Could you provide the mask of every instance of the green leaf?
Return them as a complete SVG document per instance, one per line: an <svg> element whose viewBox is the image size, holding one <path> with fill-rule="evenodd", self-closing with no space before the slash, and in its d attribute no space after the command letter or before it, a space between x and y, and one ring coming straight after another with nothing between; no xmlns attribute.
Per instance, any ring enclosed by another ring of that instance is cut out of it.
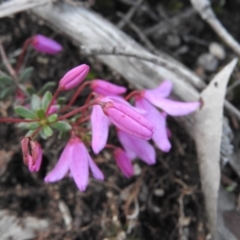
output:
<svg viewBox="0 0 240 240"><path fill-rule="evenodd" d="M70 124L64 121L60 121L58 122L50 125L52 126L52 127L60 131L67 132L65 131L70 131L72 128Z"/></svg>
<svg viewBox="0 0 240 240"><path fill-rule="evenodd" d="M28 123L27 127L29 130L33 130L37 129L40 125L39 122L31 122L33 123Z"/></svg>
<svg viewBox="0 0 240 240"><path fill-rule="evenodd" d="M0 99L3 99L10 95L12 95L13 92L14 94L15 88L16 90L15 86L10 86L12 87L3 88L5 89L1 90L0 97Z"/></svg>
<svg viewBox="0 0 240 240"><path fill-rule="evenodd" d="M35 119L37 118L36 114L32 111L22 106L15 106L14 109L15 112L20 116L24 118L31 119Z"/></svg>
<svg viewBox="0 0 240 240"><path fill-rule="evenodd" d="M46 125L46 126L43 127L43 131L45 135L47 138L51 136L52 136L53 132L54 131L50 128L52 127L50 127Z"/></svg>
<svg viewBox="0 0 240 240"><path fill-rule="evenodd" d="M30 123L18 123L17 126L22 129L28 129L28 124Z"/></svg>
<svg viewBox="0 0 240 240"><path fill-rule="evenodd" d="M0 84L7 85L5 84L10 84L14 83L14 79L13 78L9 76L4 74L5 75L1 75L0 78Z"/></svg>
<svg viewBox="0 0 240 240"><path fill-rule="evenodd" d="M28 131L26 135L27 137L32 135L34 132L34 130L29 130L31 131Z"/></svg>
<svg viewBox="0 0 240 240"><path fill-rule="evenodd" d="M34 87L30 86L29 85L26 89L27 92L31 95L35 93L36 93L36 91Z"/></svg>
<svg viewBox="0 0 240 240"><path fill-rule="evenodd" d="M31 110L35 111L39 109L41 106L41 100L39 96L35 94L33 94L31 98Z"/></svg>
<svg viewBox="0 0 240 240"><path fill-rule="evenodd" d="M52 99L52 95L48 90L44 95L42 99L42 106L45 111L46 111L47 108Z"/></svg>
<svg viewBox="0 0 240 240"><path fill-rule="evenodd" d="M40 137L45 140L47 139L47 136L45 134L43 129L42 129L39 134L40 134Z"/></svg>
<svg viewBox="0 0 240 240"><path fill-rule="evenodd" d="M40 120L44 120L46 118L45 113L45 111L41 108L39 108L36 112L37 115Z"/></svg>
<svg viewBox="0 0 240 240"><path fill-rule="evenodd" d="M58 115L57 114L53 114L48 117L48 122L51 123L57 121L58 117Z"/></svg>
<svg viewBox="0 0 240 240"><path fill-rule="evenodd" d="M41 95L43 94L48 90L57 85L55 84L57 83L50 81L52 82L48 82L42 86L42 88L38 91L40 96Z"/></svg>
<svg viewBox="0 0 240 240"><path fill-rule="evenodd" d="M24 69L20 74L20 81L22 82L28 80L29 80L29 79L31 76L33 72L34 68L32 67L28 67Z"/></svg>
<svg viewBox="0 0 240 240"><path fill-rule="evenodd" d="M64 104L66 101L66 97L60 97L57 99L57 103L60 105Z"/></svg>

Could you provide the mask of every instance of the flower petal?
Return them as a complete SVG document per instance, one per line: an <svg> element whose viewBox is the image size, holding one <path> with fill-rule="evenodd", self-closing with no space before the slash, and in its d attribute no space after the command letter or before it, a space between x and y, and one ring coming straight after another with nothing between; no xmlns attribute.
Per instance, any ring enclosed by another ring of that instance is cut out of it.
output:
<svg viewBox="0 0 240 240"><path fill-rule="evenodd" d="M147 114L145 115L156 127L156 129L154 133L152 138L155 143L158 147L158 148L164 152L169 152L170 148L171 148L171 144L168 139L166 125L166 115L164 112L163 114L153 106L146 100L142 98L138 98L135 102L135 105L140 108L142 108L147 111Z"/></svg>
<svg viewBox="0 0 240 240"><path fill-rule="evenodd" d="M93 175L95 179L102 180L104 180L104 176L102 172L98 167L94 161L92 159L90 155L88 155L89 166Z"/></svg>
<svg viewBox="0 0 240 240"><path fill-rule="evenodd" d="M116 85L107 81L98 79L94 79L96 80L92 80L91 89L97 93L103 95L107 96L110 95L116 95L125 93L127 89L125 87Z"/></svg>
<svg viewBox="0 0 240 240"><path fill-rule="evenodd" d="M158 107L164 111L168 114L172 116L181 116L189 114L197 110L200 106L200 102L180 102L162 98L157 98L153 99L148 99L152 104Z"/></svg>
<svg viewBox="0 0 240 240"><path fill-rule="evenodd" d="M74 139L70 139L63 151L59 159L59 160L53 170L45 177L44 181L47 182L54 182L60 180L65 176L69 169L69 162L72 160L74 153L75 155L74 150L75 143Z"/></svg>
<svg viewBox="0 0 240 240"><path fill-rule="evenodd" d="M42 150L40 144L38 142L34 142L36 143L36 146L38 154L37 158L34 165L30 166L32 165L29 165L29 169L31 172L35 172L39 171L42 161Z"/></svg>
<svg viewBox="0 0 240 240"><path fill-rule="evenodd" d="M97 105L94 105L92 109L91 117L92 135L92 148L94 152L94 153L98 154L105 146L106 145L108 136L110 121L106 115L104 114L102 109L101 106Z"/></svg>
<svg viewBox="0 0 240 240"><path fill-rule="evenodd" d="M163 81L157 88L146 90L144 92L144 97L149 98L165 98L169 96L172 90L172 88L173 86L171 81L165 80L167 81Z"/></svg>
<svg viewBox="0 0 240 240"><path fill-rule="evenodd" d="M133 176L134 172L132 164L129 158L125 152L120 148L118 148L114 150L114 157L116 161L117 165L124 175L128 178L132 176Z"/></svg>
<svg viewBox="0 0 240 240"><path fill-rule="evenodd" d="M117 127L122 130L136 137L143 139L149 140L152 136L155 130L155 126L147 119L135 111L133 109L126 106L125 105L114 102L106 102L106 103L102 105L103 111L109 118L112 123Z"/></svg>
<svg viewBox="0 0 240 240"><path fill-rule="evenodd" d="M71 174L76 184L80 191L85 191L86 188L88 184L89 174L89 168L88 153L86 148L82 142L77 143L79 144L74 145L74 149L73 151L74 153L71 161L69 165Z"/></svg>
<svg viewBox="0 0 240 240"><path fill-rule="evenodd" d="M136 154L139 158L145 162L150 165L156 163L156 155L155 150L152 145L148 142L144 140L137 138L134 137L124 132L119 130L118 133L118 137L126 152L130 150L129 149Z"/></svg>

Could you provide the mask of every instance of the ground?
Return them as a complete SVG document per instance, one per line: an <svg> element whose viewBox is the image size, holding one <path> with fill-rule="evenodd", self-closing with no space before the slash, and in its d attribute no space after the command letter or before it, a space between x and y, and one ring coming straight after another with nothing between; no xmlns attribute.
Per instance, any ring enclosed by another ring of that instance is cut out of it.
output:
<svg viewBox="0 0 240 240"><path fill-rule="evenodd" d="M88 189L83 193L78 190L71 178L66 178L58 183L48 184L43 183L44 176L55 164L66 142L58 140L56 135L48 141L41 141L44 151L43 165L39 173L31 174L23 163L19 142L25 132L10 124L0 124L0 162L1 166L0 177L0 209L7 209L21 218L31 216L49 220L50 226L47 230L38 232L36 239L86 239L90 240L99 239L165 240L178 239L206 239L209 232L204 211L204 203L201 189L196 152L194 143L183 128L169 117L168 125L172 132L172 150L168 153L163 153L157 150L158 157L156 165L150 167L136 159L135 164L138 174L127 180L118 170L113 159L112 154L109 150L102 151L95 159L105 174L105 181L101 182L91 179ZM57 82L67 70L82 63L90 64L91 70L90 78L107 79L119 84L123 84L133 90L127 81L93 58L85 58L79 55L77 49L65 36L55 32L34 16L26 13L20 13L13 17L1 19L0 26L0 36L3 40L3 44L9 57L17 54L25 39L37 33L44 34L57 40L63 45L64 51L56 56L47 56L30 51L26 65L35 67L32 79L33 84L37 89L49 80ZM148 37L154 46L183 62L186 66L200 74L207 80L231 59L234 54L225 46L226 57L218 63L217 67L212 71L207 71L197 64L199 56L203 53L208 52L208 47L211 42L221 42L212 30L201 20L197 14L193 14L190 21L183 22L177 29L173 28L157 38L152 35ZM214 1L214 9L222 22L235 38L239 38L239 1ZM156 8L155 1L144 1L145 8L138 10L131 21L145 31L159 20L163 21L161 11ZM102 1L95 2L92 8L116 24L120 21L118 12L127 12L131 6L123 1ZM172 0L162 2L161 6L168 18L176 16L182 11L190 7L189 2ZM235 106L240 107L239 88L237 87L226 96ZM224 171L225 175L237 184L235 194L239 188L239 180L231 168L227 165ZM11 99L1 103L1 114L5 114L12 116ZM144 45L134 31L126 24L122 29ZM77 101L80 105L87 94L85 91ZM238 125L234 124L235 120L232 115L230 125L237 130ZM110 137L112 142L117 142L113 131ZM237 69L233 81L237 81L239 74ZM175 38L175 43L169 44L170 37ZM130 219L132 214L137 214L136 218ZM182 54L180 50L184 48L186 49ZM69 225L66 218L70 219Z"/></svg>

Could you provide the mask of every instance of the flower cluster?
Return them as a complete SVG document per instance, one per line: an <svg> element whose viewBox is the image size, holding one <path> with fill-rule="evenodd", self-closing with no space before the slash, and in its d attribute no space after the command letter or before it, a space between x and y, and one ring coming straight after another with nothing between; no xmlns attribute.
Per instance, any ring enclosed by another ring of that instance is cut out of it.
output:
<svg viewBox="0 0 240 240"><path fill-rule="evenodd" d="M105 148L113 149L113 155L117 165L123 174L128 178L134 175L132 160L138 158L150 165L156 164L156 151L149 140L152 140L159 149L164 152L168 152L171 148L171 144L168 138L169 132L166 122L167 115L178 116L189 114L197 110L200 106L200 102L189 102L187 103L175 101L169 98L173 86L170 81L164 81L155 89L134 91L125 97L127 90L125 87L116 85L105 80L97 79L90 81L83 82L90 70L89 65L83 64L70 70L59 80L58 87L53 95L48 91L42 92L43 95L35 93L31 95L31 99L28 104L22 94L18 89L19 103L15 108L15 112L22 118L17 120L8 120L14 122L20 122L19 126L29 130L25 137L22 138L21 143L24 162L28 167L31 172L39 171L42 160L42 150L37 138L47 139L52 136L55 130L59 132L60 136L68 134L68 141L55 167L47 175L44 180L46 183L59 181L67 175L72 177L80 191L84 191L88 185L89 177L90 171L95 179L104 180L104 175L92 158L89 153L89 146L91 146L93 153L98 154ZM28 43L37 51L50 54L55 54L62 50L62 46L52 40L40 35L35 35ZM80 107L74 104L77 98L85 88L89 88L90 93L84 105ZM118 147L108 142L109 128L114 125L119 142ZM70 100L66 103L61 101L60 94L70 90L75 90ZM88 122L90 122L91 130L88 129ZM133 105L128 101L132 100Z"/></svg>

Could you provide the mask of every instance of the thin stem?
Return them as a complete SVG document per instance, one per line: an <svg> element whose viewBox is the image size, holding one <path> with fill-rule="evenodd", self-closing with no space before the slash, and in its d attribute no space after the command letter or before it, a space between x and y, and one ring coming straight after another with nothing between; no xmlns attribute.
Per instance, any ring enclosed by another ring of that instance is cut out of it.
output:
<svg viewBox="0 0 240 240"><path fill-rule="evenodd" d="M92 96L94 96L94 94L92 91L88 96L85 102L85 105L89 103L91 99ZM86 109L84 110L82 115L85 116L86 114L86 110L88 109Z"/></svg>
<svg viewBox="0 0 240 240"><path fill-rule="evenodd" d="M9 62L4 49L2 43L1 38L0 41L0 54L4 64L6 67L9 73L13 79L15 84L19 90L23 92L26 96L30 96L29 95L23 88L19 83L19 78L16 72L13 68Z"/></svg>
<svg viewBox="0 0 240 240"><path fill-rule="evenodd" d="M62 120L63 120L72 116L82 111L83 110L96 104L100 104L96 101L92 101L94 102L85 105L70 112L64 115L57 119L59 120L57 121Z"/></svg>
<svg viewBox="0 0 240 240"><path fill-rule="evenodd" d="M60 86L55 92L47 108L46 112L47 114L49 110L54 101L55 100L56 100L58 96L61 91L61 90Z"/></svg>
<svg viewBox="0 0 240 240"><path fill-rule="evenodd" d="M79 118L79 119L76 123L76 125L79 125L84 122L89 120L90 118L90 116L85 116L87 117Z"/></svg>
<svg viewBox="0 0 240 240"><path fill-rule="evenodd" d="M133 97L140 94L142 92L138 90L134 90L136 91L133 91L125 97L126 102L127 101Z"/></svg>
<svg viewBox="0 0 240 240"><path fill-rule="evenodd" d="M42 128L41 126L39 127L35 130L31 136L32 139L33 137L33 140L35 136L39 133Z"/></svg>
<svg viewBox="0 0 240 240"><path fill-rule="evenodd" d="M19 72L20 69L25 55L27 48L32 41L32 38L27 38L29 39L26 39L23 45L21 54L18 59L16 68L16 72Z"/></svg>
<svg viewBox="0 0 240 240"><path fill-rule="evenodd" d="M106 148L116 149L118 147L111 144L106 144L105 147Z"/></svg>
<svg viewBox="0 0 240 240"><path fill-rule="evenodd" d="M75 92L73 96L70 100L68 104L63 108L61 112L63 112L67 110L76 100L79 95L86 86L90 84L90 82L86 82L81 85L79 87L76 92Z"/></svg>
<svg viewBox="0 0 240 240"><path fill-rule="evenodd" d="M4 122L15 123L19 123L23 122L26 123L37 122L40 120L31 120L27 119L15 118L0 118L0 122Z"/></svg>

